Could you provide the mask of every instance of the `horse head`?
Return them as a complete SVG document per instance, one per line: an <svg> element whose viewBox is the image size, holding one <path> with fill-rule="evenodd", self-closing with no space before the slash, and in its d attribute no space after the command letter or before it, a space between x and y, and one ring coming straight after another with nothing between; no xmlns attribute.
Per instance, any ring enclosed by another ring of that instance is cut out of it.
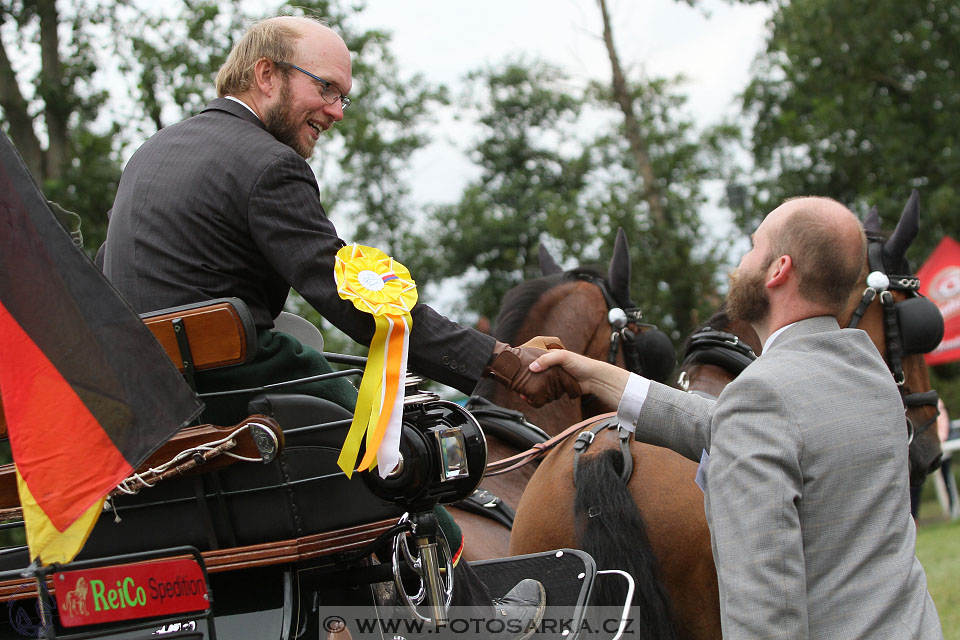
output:
<svg viewBox="0 0 960 640"><path fill-rule="evenodd" d="M621 367L641 369L649 378L664 379L671 373L675 364L675 355L669 338L652 326L639 323L640 312L630 299L630 254L625 234L621 228L617 234L612 257L605 271L588 265L564 271L542 244L539 251L542 277L522 282L505 294L492 334L499 340L518 346L536 335L557 336L569 350L594 358L612 362ZM564 398L537 409L532 408L507 390L482 381L475 392L499 405L523 411L530 420L551 434L582 418L614 409L600 406L594 398L588 397L575 401Z"/></svg>
<svg viewBox="0 0 960 640"><path fill-rule="evenodd" d="M918 193L914 189L893 232L885 240L876 208L871 209L863 223L868 240L868 258L862 272L859 284L851 296L845 316L840 318L842 326L857 326L867 332L889 366L903 397L910 445L909 456L911 485L919 486L927 474L939 467L942 452L934 424L938 413L936 392L931 389L928 371L923 355L937 346L943 335L943 318L935 305L918 294L919 281L913 274L905 255L918 231L919 207Z"/></svg>

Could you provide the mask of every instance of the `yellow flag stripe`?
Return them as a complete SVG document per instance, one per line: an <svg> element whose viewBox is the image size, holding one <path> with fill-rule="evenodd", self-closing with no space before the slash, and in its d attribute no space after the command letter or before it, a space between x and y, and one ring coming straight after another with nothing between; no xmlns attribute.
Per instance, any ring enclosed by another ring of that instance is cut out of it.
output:
<svg viewBox="0 0 960 640"><path fill-rule="evenodd" d="M104 499L100 499L79 516L76 520L63 531L59 531L53 524L33 497L26 483L17 470L16 475L19 496L24 518L29 553L31 561L39 557L42 564L65 563L72 561L82 548L90 534L102 510Z"/></svg>

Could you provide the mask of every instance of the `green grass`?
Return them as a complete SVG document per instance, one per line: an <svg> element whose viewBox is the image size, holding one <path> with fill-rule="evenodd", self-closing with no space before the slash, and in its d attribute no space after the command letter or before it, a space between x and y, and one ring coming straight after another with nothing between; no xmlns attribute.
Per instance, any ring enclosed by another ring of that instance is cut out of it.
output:
<svg viewBox="0 0 960 640"><path fill-rule="evenodd" d="M917 537L916 553L924 568L927 578L929 590L939 613L945 640L960 640L960 575L960 520L948 521L937 501L932 481L928 480L925 484L918 516L920 524ZM954 475L958 473L957 467L960 460L954 455L953 468Z"/></svg>

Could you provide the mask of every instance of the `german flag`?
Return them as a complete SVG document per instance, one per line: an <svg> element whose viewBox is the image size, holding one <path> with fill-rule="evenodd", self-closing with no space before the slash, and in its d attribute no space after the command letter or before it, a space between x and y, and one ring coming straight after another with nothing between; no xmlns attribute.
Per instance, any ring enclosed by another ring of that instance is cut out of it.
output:
<svg viewBox="0 0 960 640"><path fill-rule="evenodd" d="M69 562L79 551L95 523L104 497L165 441L199 414L201 405L144 324L60 225L7 136L0 134L0 396L13 456L20 479L20 491L31 559L39 557L42 563Z"/></svg>

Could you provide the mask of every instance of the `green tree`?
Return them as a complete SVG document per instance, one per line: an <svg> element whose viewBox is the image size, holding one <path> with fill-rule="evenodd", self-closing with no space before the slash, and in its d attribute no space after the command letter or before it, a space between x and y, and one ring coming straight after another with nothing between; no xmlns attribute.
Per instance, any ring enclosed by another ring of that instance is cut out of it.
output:
<svg viewBox="0 0 960 640"><path fill-rule="evenodd" d="M424 252L431 247L434 260L423 260L417 273L428 273L432 279L466 275L465 296L471 311L493 318L506 291L524 279L539 276L538 247L542 237L549 234L572 246L572 251L580 252L591 234L578 224L581 196L590 162L589 152L584 140L578 140L578 117L582 100L559 88L565 78L559 69L542 62L513 61L496 68L474 72L468 76L469 90L462 109L480 125L481 137L470 153L481 174L467 185L458 203L436 207L427 226L431 236L421 240Z"/></svg>
<svg viewBox="0 0 960 640"><path fill-rule="evenodd" d="M717 273L730 247L730 239L720 237L705 225L700 213L707 204L706 183L718 178L723 144L733 133L722 127L698 133L690 119L682 116L686 98L676 91L680 80L661 79L630 82L629 100L636 114L636 130L642 133L648 166L647 172L656 182L656 195L652 196L637 165L622 123L615 123L601 133L594 146L598 161L589 179L595 197L588 199L583 215L600 238L612 238L618 227L623 227L629 241L632 260L632 291L647 320L658 325L678 343L719 305ZM597 85L596 95L608 108L611 103L610 87Z"/></svg>
<svg viewBox="0 0 960 640"><path fill-rule="evenodd" d="M706 181L719 178L723 161L722 148L736 135L732 127L715 127L700 135L683 112L686 99L676 91L683 78L631 80L623 70L615 44L612 25L605 0L598 0L604 28L603 37L611 67L611 84L597 86L596 94L621 112L621 124L600 140L605 157L602 165L610 179L601 182L608 197L599 199L591 214L607 222L598 227L624 227L633 248L633 289L640 292L636 299L649 319L660 325L678 342L717 306L715 273L729 248L727 241L705 232L700 212L707 203L704 187Z"/></svg>
<svg viewBox="0 0 960 640"><path fill-rule="evenodd" d="M84 234L95 241L103 237L106 218L120 173L118 127L113 124L97 127L97 123L109 94L93 80L99 65L96 45L100 33L111 20L115 3L56 4L55 0L1 0L0 5L3 37L0 41L0 108L2 112L2 128L17 148L29 169L48 198L81 215L84 220Z"/></svg>
<svg viewBox="0 0 960 640"><path fill-rule="evenodd" d="M751 147L759 173L751 186L752 204L739 215L744 229L754 226L760 215L788 196L808 193L831 196L863 212L875 204L888 230L894 225L913 186L921 191L920 233L907 254L916 266L923 262L943 235L960 238L960 209L958 122L960 103L960 5L950 0L932 0L916 3L891 0L832 2L825 0L794 0L777 5L765 54L758 61L757 73L744 94L744 111L755 120ZM960 398L960 368L956 363L933 368L931 380L946 398Z"/></svg>
<svg viewBox="0 0 960 640"><path fill-rule="evenodd" d="M765 53L759 58L756 75L743 95L745 111L753 121L752 150L758 171L752 185L752 205L740 214L740 222L747 230L784 197L809 193L832 196L863 211L876 204L888 228L897 218L913 186L921 188L921 231L909 254L922 260L944 234L960 236L960 195L955 177L960 174L957 116L960 111L960 5L950 0L933 0L917 3L889 0L832 2L828 0L794 0L777 5Z"/></svg>
<svg viewBox="0 0 960 640"><path fill-rule="evenodd" d="M573 95L561 71L546 63L517 61L471 75L473 93L467 107L475 111L483 132L471 155L481 171L457 203L433 210L432 261L424 262L423 271L441 277L464 277L464 299L471 311L493 318L506 291L519 281L540 275L537 248L542 241L565 262L607 264L618 226L626 230L633 259L633 297L649 318L679 339L717 303L715 273L726 248L725 240L709 239L698 213L707 200L703 187L706 181L717 177L715 151L725 131L700 135L682 114L685 99L676 93L676 83L662 79L622 84L634 115L632 129L642 137L646 171L656 185L649 189L619 115L622 101L615 100L610 86L596 83L580 95ZM607 123L597 128L584 126L584 120Z"/></svg>

